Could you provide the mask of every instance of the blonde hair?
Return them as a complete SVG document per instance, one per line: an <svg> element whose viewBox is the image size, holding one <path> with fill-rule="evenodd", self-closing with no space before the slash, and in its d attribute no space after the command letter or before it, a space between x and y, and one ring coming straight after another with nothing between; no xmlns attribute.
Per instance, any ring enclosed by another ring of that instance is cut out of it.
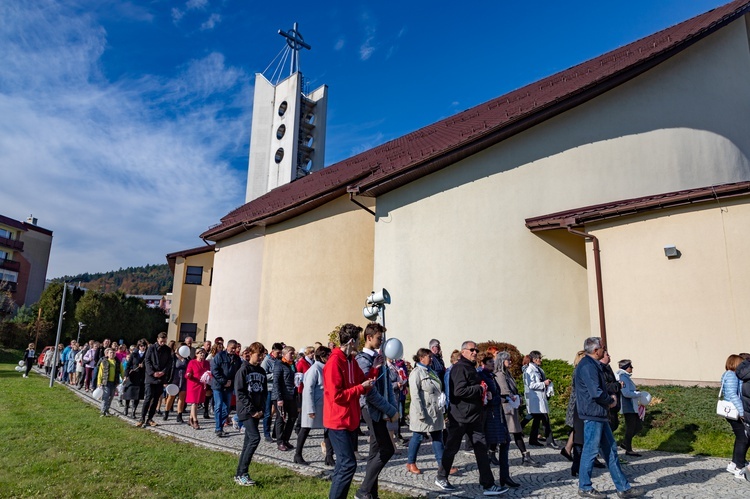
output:
<svg viewBox="0 0 750 499"><path fill-rule="evenodd" d="M576 355L573 365L576 366L577 366L580 361L583 357L587 355L586 351L584 350L580 350Z"/></svg>

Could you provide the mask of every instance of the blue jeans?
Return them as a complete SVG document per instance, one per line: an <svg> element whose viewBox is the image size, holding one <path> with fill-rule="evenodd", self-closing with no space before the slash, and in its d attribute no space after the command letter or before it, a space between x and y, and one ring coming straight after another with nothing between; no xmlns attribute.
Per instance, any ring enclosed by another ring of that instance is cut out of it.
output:
<svg viewBox="0 0 750 499"><path fill-rule="evenodd" d="M416 461L419 447L423 439L424 433L418 432L413 432L412 436L409 443L408 451L407 464L414 464ZM432 448L438 465L441 463L444 449L444 445L442 440L443 434L442 430L434 431L429 433L432 441Z"/></svg>
<svg viewBox="0 0 750 499"><path fill-rule="evenodd" d="M223 431L223 426L228 416L229 405L231 400L232 390L213 390L213 395L215 419L215 432Z"/></svg>
<svg viewBox="0 0 750 499"><path fill-rule="evenodd" d="M354 453L357 449L357 432L355 431L329 429L328 434L334 451L336 462L332 477L331 488L329 494L329 499L346 499L353 478L356 471L357 465Z"/></svg>
<svg viewBox="0 0 750 499"><path fill-rule="evenodd" d="M272 404L271 395L271 391L269 388L268 392L265 408L263 419L263 427L264 437L271 437L271 425L270 427L271 419L271 414Z"/></svg>
<svg viewBox="0 0 750 499"><path fill-rule="evenodd" d="M601 454L607 461L607 466L615 486L618 492L623 492L632 488L621 469L617 453L617 446L611 429L608 422L604 422L584 420L584 444L581 457L579 475L579 489L586 490L592 490L591 474L594 461L601 448Z"/></svg>

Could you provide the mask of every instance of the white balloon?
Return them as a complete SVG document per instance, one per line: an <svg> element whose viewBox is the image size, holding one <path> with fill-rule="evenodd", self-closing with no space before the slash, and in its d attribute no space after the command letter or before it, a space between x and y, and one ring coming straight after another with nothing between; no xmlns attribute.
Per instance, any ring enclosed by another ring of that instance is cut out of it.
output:
<svg viewBox="0 0 750 499"><path fill-rule="evenodd" d="M190 347L186 346L188 345L182 345L178 350L179 355L183 357L184 358L189 358L191 352Z"/></svg>
<svg viewBox="0 0 750 499"><path fill-rule="evenodd" d="M92 395L94 399L99 400L102 398L103 394L103 390L101 387L97 387L93 392Z"/></svg>
<svg viewBox="0 0 750 499"><path fill-rule="evenodd" d="M177 396L179 392L179 388L176 384L171 384L166 386L166 393L171 396Z"/></svg>
<svg viewBox="0 0 750 499"><path fill-rule="evenodd" d="M25 362L22 360L21 361L20 360L18 364L20 367L24 367L25 366Z"/></svg>
<svg viewBox="0 0 750 499"><path fill-rule="evenodd" d="M639 400L639 404L643 406L648 406L652 400L652 396L649 392L643 391L640 393Z"/></svg>
<svg viewBox="0 0 750 499"><path fill-rule="evenodd" d="M401 359L403 355L403 345L399 339L395 338L390 338L386 340L382 350L386 358L397 360Z"/></svg>
<svg viewBox="0 0 750 499"><path fill-rule="evenodd" d="M24 370L24 368L20 366L16 366L15 369L18 372L23 372Z"/></svg>

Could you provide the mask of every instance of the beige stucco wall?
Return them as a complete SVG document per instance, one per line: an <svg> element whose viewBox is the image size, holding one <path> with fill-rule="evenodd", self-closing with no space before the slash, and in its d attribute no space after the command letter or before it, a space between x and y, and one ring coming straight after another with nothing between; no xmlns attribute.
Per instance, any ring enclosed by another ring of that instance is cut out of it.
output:
<svg viewBox="0 0 750 499"><path fill-rule="evenodd" d="M208 339L213 340L220 335L225 341L236 339L246 346L257 337L264 242L264 228L251 229L237 236L217 243L214 258L214 272L211 301L209 309L209 328Z"/></svg>
<svg viewBox="0 0 750 499"><path fill-rule="evenodd" d="M197 332L194 339L198 341L204 340L208 319L211 294L211 275L214 258L214 251L194 255L176 258L172 294L172 301L168 329L168 339L179 340L179 332L182 323L197 323ZM200 285L185 283L186 271L188 266L194 266L203 267L202 279Z"/></svg>
<svg viewBox="0 0 750 499"><path fill-rule="evenodd" d="M266 235L258 339L266 344L281 340L298 348L320 341L325 344L329 333L339 324L349 322L362 325L366 324L362 311L365 298L372 290L374 226L374 217L344 196L310 212L283 223L268 227ZM363 204L374 207L373 199L362 199Z"/></svg>
<svg viewBox="0 0 750 499"><path fill-rule="evenodd" d="M267 345L281 341L299 348L317 341L326 342L328 333L339 323L352 322L365 325L362 310L365 298L372 289L374 224L373 216L352 203L345 196L292 220L243 234L218 243L214 266L214 283L209 316L209 339L220 336L227 340L233 337L245 345L258 340ZM364 203L374 207L374 199L364 199Z"/></svg>
<svg viewBox="0 0 750 499"><path fill-rule="evenodd" d="M442 340L444 352L457 347L464 339L510 341L526 352L537 348L547 356L571 360L586 336L597 332L589 317L589 294L582 242L570 236L533 235L523 226L526 218L588 205L675 190L750 179L750 136L745 132L750 109L750 62L746 24L742 19L699 42L654 69L578 107L461 162L378 198L375 237L374 286L388 288L394 299L388 315L389 332L403 339L408 356L434 336Z"/></svg>
<svg viewBox="0 0 750 499"><path fill-rule="evenodd" d="M665 210L588 225L587 230L597 236L600 242L604 298L609 349L615 362L623 358L632 359L635 377L652 379L715 382L720 379L728 355L750 350L750 286L750 203L750 197ZM663 251L666 245L674 245L681 253L680 258L668 259ZM590 287L595 288L592 264ZM590 309L596 310L596 301L593 295Z"/></svg>

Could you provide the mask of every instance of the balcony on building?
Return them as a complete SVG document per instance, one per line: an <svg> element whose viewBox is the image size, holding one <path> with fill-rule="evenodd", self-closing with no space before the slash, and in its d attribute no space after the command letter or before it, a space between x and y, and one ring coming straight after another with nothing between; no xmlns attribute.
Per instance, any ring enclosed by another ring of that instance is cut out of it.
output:
<svg viewBox="0 0 750 499"><path fill-rule="evenodd" d="M0 269L18 272L20 271L20 262L9 259L0 259Z"/></svg>
<svg viewBox="0 0 750 499"><path fill-rule="evenodd" d="M24 243L23 241L0 236L0 247L4 247L9 248L13 250L23 251Z"/></svg>

